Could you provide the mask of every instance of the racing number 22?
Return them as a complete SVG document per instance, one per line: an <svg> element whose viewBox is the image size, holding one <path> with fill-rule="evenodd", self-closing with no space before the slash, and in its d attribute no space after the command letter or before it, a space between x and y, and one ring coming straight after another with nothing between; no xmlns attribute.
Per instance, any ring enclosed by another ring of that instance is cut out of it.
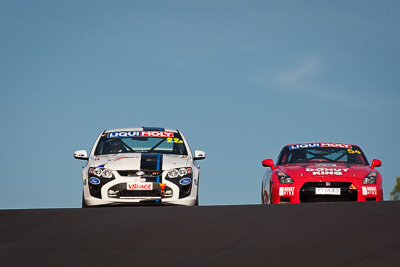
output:
<svg viewBox="0 0 400 267"><path fill-rule="evenodd" d="M178 138L167 138L167 142L172 143L172 142L175 143L183 143L183 140L181 140Z"/></svg>

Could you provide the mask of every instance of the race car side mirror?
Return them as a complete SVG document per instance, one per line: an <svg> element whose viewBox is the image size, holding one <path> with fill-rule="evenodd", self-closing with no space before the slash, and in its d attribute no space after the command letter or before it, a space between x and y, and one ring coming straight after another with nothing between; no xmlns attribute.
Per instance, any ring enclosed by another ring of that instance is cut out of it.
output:
<svg viewBox="0 0 400 267"><path fill-rule="evenodd" d="M264 159L262 162L263 167L269 167L273 170L277 168L278 167L274 166L274 163L272 159Z"/></svg>
<svg viewBox="0 0 400 267"><path fill-rule="evenodd" d="M203 151L199 150L195 150L194 160L201 160L206 158L206 153Z"/></svg>
<svg viewBox="0 0 400 267"><path fill-rule="evenodd" d="M382 161L378 159L373 159L370 168L373 169L376 167L380 167L382 165Z"/></svg>
<svg viewBox="0 0 400 267"><path fill-rule="evenodd" d="M75 159L84 160L88 160L88 158L87 151L85 150L78 150L74 152L73 156Z"/></svg>

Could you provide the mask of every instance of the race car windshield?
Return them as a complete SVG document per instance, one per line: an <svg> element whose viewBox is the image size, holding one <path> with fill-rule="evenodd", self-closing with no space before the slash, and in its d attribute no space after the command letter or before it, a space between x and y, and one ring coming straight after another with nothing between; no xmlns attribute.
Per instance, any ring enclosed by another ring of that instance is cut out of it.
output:
<svg viewBox="0 0 400 267"><path fill-rule="evenodd" d="M368 162L364 154L360 148L356 146L352 146L351 148L327 147L315 147L309 148L289 149L289 147L284 147L279 157L278 161L278 165L284 164L299 163L336 163L353 164L357 164L368 165Z"/></svg>
<svg viewBox="0 0 400 267"><path fill-rule="evenodd" d="M124 153L161 153L168 154L187 155L187 151L184 142L178 132L173 134L174 137L144 137L140 136L130 137L110 137L105 134L101 137L99 141L95 150L95 155L115 154Z"/></svg>

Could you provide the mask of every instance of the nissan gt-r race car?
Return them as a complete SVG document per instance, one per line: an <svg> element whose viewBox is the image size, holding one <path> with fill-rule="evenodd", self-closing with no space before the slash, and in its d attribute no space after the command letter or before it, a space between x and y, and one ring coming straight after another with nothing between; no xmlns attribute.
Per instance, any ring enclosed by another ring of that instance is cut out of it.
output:
<svg viewBox="0 0 400 267"><path fill-rule="evenodd" d="M265 173L262 182L261 200L263 204L272 203L292 203L315 202L346 201L383 201L382 182L382 175L374 168L382 165L381 161L373 158L371 166L360 147L356 145L337 143L301 143L287 145L282 149L275 165L272 159L266 159L261 162L264 167L269 167Z"/></svg>
<svg viewBox="0 0 400 267"><path fill-rule="evenodd" d="M193 155L183 134L177 130L147 127L129 128L106 130L99 135L89 155L85 150L75 151L74 158L88 161L83 170L83 190L82 207L105 205L128 205L132 204L175 205L193 206L198 204L199 167L195 161L206 158L205 152L196 149Z"/></svg>

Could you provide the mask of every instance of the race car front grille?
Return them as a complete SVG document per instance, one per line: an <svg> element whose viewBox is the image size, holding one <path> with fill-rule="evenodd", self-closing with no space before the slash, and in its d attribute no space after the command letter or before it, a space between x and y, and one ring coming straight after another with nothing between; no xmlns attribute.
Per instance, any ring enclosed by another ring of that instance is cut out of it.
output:
<svg viewBox="0 0 400 267"><path fill-rule="evenodd" d="M128 197L161 197L161 193L160 191L150 190L152 191L146 190L124 190L119 192L119 198Z"/></svg>
<svg viewBox="0 0 400 267"><path fill-rule="evenodd" d="M120 171L116 171L122 176L137 177L156 177L161 175L162 171L152 170L118 170Z"/></svg>
<svg viewBox="0 0 400 267"><path fill-rule="evenodd" d="M301 187L300 192L300 202L330 202L353 201L357 201L357 189L349 189L352 184L351 182L307 182ZM340 195L316 195L316 188L340 188Z"/></svg>

